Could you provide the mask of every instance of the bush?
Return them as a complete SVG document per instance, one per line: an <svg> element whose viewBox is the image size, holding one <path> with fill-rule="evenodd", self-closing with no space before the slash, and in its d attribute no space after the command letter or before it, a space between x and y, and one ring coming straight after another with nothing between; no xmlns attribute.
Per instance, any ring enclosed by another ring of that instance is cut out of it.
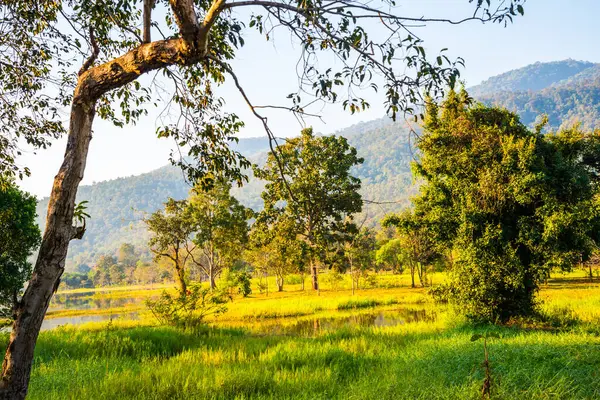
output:
<svg viewBox="0 0 600 400"><path fill-rule="evenodd" d="M292 274L285 276L284 280L285 284L292 285L301 284L303 279L303 278L301 275L297 274Z"/></svg>
<svg viewBox="0 0 600 400"><path fill-rule="evenodd" d="M378 277L376 273L367 273L365 277L364 278L364 287L371 288L376 288L378 284Z"/></svg>
<svg viewBox="0 0 600 400"><path fill-rule="evenodd" d="M449 302L449 301L453 296L453 287L447 284L444 284L430 287L427 292L433 299L435 302L444 304Z"/></svg>
<svg viewBox="0 0 600 400"><path fill-rule="evenodd" d="M339 272L335 270L331 270L324 276L324 281L329 284L330 288L333 290L338 290L344 279L344 276Z"/></svg>
<svg viewBox="0 0 600 400"><path fill-rule="evenodd" d="M146 300L146 305L161 324L168 325L183 329L197 331L205 325L205 318L210 315L217 316L227 311L226 303L231 299L226 292L221 290L211 290L200 285L196 284L189 287L186 293L180 293L173 295L164 290L159 299L154 301L150 300Z"/></svg>
<svg viewBox="0 0 600 400"><path fill-rule="evenodd" d="M229 269L224 270L222 275L220 281L224 283L224 287L231 295L237 288L237 293L243 295L241 296L246 297L252 293L251 284L251 277L250 273L244 270L233 271Z"/></svg>

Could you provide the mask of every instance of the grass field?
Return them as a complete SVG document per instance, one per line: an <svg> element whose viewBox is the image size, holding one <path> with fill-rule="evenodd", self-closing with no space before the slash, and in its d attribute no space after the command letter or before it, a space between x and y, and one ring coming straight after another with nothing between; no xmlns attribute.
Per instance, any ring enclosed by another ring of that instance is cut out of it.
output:
<svg viewBox="0 0 600 400"><path fill-rule="evenodd" d="M185 333L169 327L159 327L149 315L135 321L120 320L65 327L43 332L38 341L29 398L38 399L381 399L481 399L483 342L470 340L474 333L494 331L502 337L488 342L492 372L492 399L600 399L600 283L587 281L582 271L567 276L557 275L541 290L542 308L550 317L550 323L515 325L511 327L471 326L450 308L432 303L423 290L408 288L406 276L379 278L380 287L359 290L354 296L342 284L337 291L325 289L319 295L290 284L283 293L255 294L250 298L234 300L226 313L200 334ZM426 316L388 326L353 324L362 316L399 314L408 310ZM293 326L314 324L315 329L296 331ZM330 321L352 321L347 324L334 325ZM328 321L330 329L316 329Z"/></svg>

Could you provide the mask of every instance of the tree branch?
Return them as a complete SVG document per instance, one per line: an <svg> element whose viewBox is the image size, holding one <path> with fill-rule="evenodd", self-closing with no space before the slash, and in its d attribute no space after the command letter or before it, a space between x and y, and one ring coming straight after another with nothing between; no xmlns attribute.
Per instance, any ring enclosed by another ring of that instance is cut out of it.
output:
<svg viewBox="0 0 600 400"><path fill-rule="evenodd" d="M78 73L79 77L90 68L98 57L100 50L96 41L94 34L93 27L90 25L89 29L90 43L92 49L92 53L84 63Z"/></svg>
<svg viewBox="0 0 600 400"><path fill-rule="evenodd" d="M278 143L276 138L268 125L267 118L259 114L254 106L246 94L245 91L241 85L237 76L228 64L225 63L215 57L208 55L207 58L217 63L230 74L234 81L235 85L253 114L261 121L269 139L269 147L276 160L282 179L292 199L295 200L294 194L293 194L285 176L284 166L277 152ZM274 142L276 146L272 146Z"/></svg>

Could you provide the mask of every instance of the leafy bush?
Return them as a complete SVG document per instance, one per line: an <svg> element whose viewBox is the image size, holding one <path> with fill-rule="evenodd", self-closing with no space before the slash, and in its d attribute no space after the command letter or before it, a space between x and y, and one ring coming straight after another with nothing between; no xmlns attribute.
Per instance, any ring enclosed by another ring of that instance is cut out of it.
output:
<svg viewBox="0 0 600 400"><path fill-rule="evenodd" d="M325 275L323 280L329 285L332 290L338 290L344 279L344 277L341 273L336 270L331 269L326 275Z"/></svg>
<svg viewBox="0 0 600 400"><path fill-rule="evenodd" d="M301 284L304 277L298 274L291 274L286 276L285 275L284 280L285 284L292 285Z"/></svg>
<svg viewBox="0 0 600 400"><path fill-rule="evenodd" d="M164 290L159 299L154 301L150 300L146 300L146 305L161 324L168 325L187 330L191 330L195 331L204 326L206 317L210 315L218 316L227 311L227 303L230 299L229 295L224 291L220 290L211 290L198 284L190 285L186 292L173 295Z"/></svg>
<svg viewBox="0 0 600 400"><path fill-rule="evenodd" d="M367 273L365 277L364 278L364 287L371 288L376 288L378 285L378 275L375 273Z"/></svg>
<svg viewBox="0 0 600 400"><path fill-rule="evenodd" d="M449 302L453 295L453 287L447 284L444 284L430 287L427 292L433 299L435 302L444 304Z"/></svg>
<svg viewBox="0 0 600 400"><path fill-rule="evenodd" d="M228 291L231 295L236 288L238 294L240 294L244 297L246 297L252 293L251 284L251 277L250 273L244 270L233 271L229 269L224 270L220 280L224 285L224 289Z"/></svg>

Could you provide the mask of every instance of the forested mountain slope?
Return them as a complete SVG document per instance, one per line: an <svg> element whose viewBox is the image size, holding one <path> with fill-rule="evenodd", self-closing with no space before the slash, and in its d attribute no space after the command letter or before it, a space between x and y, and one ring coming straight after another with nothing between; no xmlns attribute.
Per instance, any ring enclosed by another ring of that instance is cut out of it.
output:
<svg viewBox="0 0 600 400"><path fill-rule="evenodd" d="M481 84L469 90L470 94L482 102L503 107L519 114L523 122L528 125L534 125L542 114L547 114L549 124L547 129L556 129L569 127L579 123L583 129L591 130L600 128L600 65L570 60L543 64L539 63L492 78Z"/></svg>
<svg viewBox="0 0 600 400"><path fill-rule="evenodd" d="M142 219L144 214L157 210L169 196L178 199L186 198L190 189L179 169L172 166L166 166L149 173L107 181L80 187L77 201L88 200L88 211L91 216L86 234L82 240L74 240L71 244L67 261L67 270L72 270L80 264L92 264L100 254L114 253L122 242L130 242L141 250L146 247L148 236ZM362 192L365 199L386 204L366 204L364 216L358 217L361 222L367 217L366 223L373 225L387 213L406 205L414 192L410 170L410 164L413 154L408 138L409 130L400 123L393 124L389 119L384 118L353 126L336 134L345 136L365 160L354 172L363 182ZM240 188L234 188L233 195L247 206L259 210L262 206L261 193L263 186L259 180L251 178L249 183ZM265 159L268 146L266 138L241 139L235 147L254 162L260 162ZM38 206L39 224L43 225L47 199L43 199Z"/></svg>
<svg viewBox="0 0 600 400"><path fill-rule="evenodd" d="M595 65L594 63L571 60L560 61L544 63L538 62L519 69L514 70L492 77L478 85L470 88L469 92L472 96L476 97L493 94L501 92L537 91L546 88L577 75Z"/></svg>
<svg viewBox="0 0 600 400"><path fill-rule="evenodd" d="M526 124L533 124L540 114L548 113L551 127L565 126L580 121L586 129L600 126L600 65L586 62L567 60L553 63L538 63L494 77L468 90L477 99L489 104L497 104L517 112ZM174 167L167 166L145 174L80 187L78 200L89 200L89 212L92 216L84 240L72 242L66 267L71 270L81 263L90 264L102 253L114 253L121 243L129 242L145 250L148 237L142 219L143 213L154 212L169 197L181 199L186 197L190 188L183 178L181 171ZM357 219L373 226L388 212L405 207L416 190L410 172L414 148L411 144L409 130L404 123L392 123L387 117L355 125L334 134L346 136L365 160L364 164L356 168L355 173L362 181L362 195L368 201L363 214ZM268 147L266 138L241 139L234 147L255 162L265 160ZM263 205L260 197L262 182L252 178L247 185L232 192L246 206L258 209ZM44 198L38 206L38 214L44 217L47 202Z"/></svg>

